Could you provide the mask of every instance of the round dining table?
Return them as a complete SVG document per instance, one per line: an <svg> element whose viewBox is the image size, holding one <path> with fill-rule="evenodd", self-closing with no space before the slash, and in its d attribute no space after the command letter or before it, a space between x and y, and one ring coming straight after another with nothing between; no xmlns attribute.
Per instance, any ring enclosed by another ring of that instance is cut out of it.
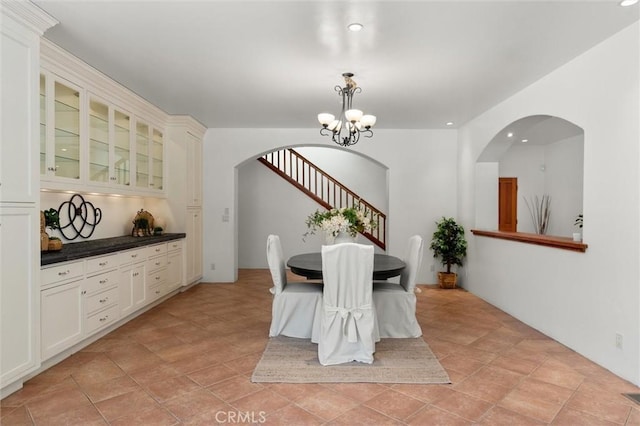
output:
<svg viewBox="0 0 640 426"><path fill-rule="evenodd" d="M306 277L308 279L322 279L322 257L320 252L301 254L293 256L287 261L287 265L294 274ZM373 280L385 280L392 277L400 275L406 264L400 259L396 257L384 254L374 254L374 263Z"/></svg>

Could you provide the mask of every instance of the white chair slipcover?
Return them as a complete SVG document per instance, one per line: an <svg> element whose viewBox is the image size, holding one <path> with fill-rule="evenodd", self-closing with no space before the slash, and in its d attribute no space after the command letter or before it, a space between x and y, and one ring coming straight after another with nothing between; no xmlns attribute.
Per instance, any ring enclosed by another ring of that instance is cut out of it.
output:
<svg viewBox="0 0 640 426"><path fill-rule="evenodd" d="M267 241L267 258L274 286L269 290L273 294L272 313L272 320L269 333L270 337L281 335L298 338L311 338L316 310L321 308L322 300L322 287L321 283L299 282L287 282L285 265L279 235L269 235Z"/></svg>
<svg viewBox="0 0 640 426"><path fill-rule="evenodd" d="M322 308L319 317L319 336L314 336L311 340L318 343L318 360L323 365L331 365L357 361L372 364L375 350L375 342L379 340L374 308L372 302L372 282L374 250L373 246L353 243L343 243L322 247L322 266L324 287Z"/></svg>
<svg viewBox="0 0 640 426"><path fill-rule="evenodd" d="M375 281L373 289L373 301L376 309L380 338L414 338L422 335L422 331L416 317L416 297L415 292L416 278L422 262L423 250L423 240L419 235L414 235L409 240L408 249L404 259L406 266L401 275L399 284L388 282Z"/></svg>

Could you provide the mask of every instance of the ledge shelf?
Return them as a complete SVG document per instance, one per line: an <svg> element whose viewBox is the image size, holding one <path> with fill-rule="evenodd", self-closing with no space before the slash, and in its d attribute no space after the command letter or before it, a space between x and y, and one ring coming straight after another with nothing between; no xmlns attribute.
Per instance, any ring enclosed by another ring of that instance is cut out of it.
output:
<svg viewBox="0 0 640 426"><path fill-rule="evenodd" d="M570 238L526 233L493 231L473 229L471 231L474 235L508 240L531 244L539 245L563 249L580 252L585 252L588 246L588 245L582 242L578 242L574 241Z"/></svg>

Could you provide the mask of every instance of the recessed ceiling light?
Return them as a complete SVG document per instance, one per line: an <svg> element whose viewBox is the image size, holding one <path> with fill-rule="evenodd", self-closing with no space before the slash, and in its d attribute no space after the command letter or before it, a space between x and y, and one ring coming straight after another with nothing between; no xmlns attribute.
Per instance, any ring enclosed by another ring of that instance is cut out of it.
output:
<svg viewBox="0 0 640 426"><path fill-rule="evenodd" d="M511 132L510 131L507 135L508 139L509 138L513 137L513 133Z"/></svg>
<svg viewBox="0 0 640 426"><path fill-rule="evenodd" d="M446 123L446 126L453 126L454 123L450 121Z"/></svg>
<svg viewBox="0 0 640 426"><path fill-rule="evenodd" d="M348 25L348 29L352 32L357 32L363 29L363 25L359 23L352 23Z"/></svg>
<svg viewBox="0 0 640 426"><path fill-rule="evenodd" d="M528 142L528 139L522 139L521 142L524 143Z"/></svg>
<svg viewBox="0 0 640 426"><path fill-rule="evenodd" d="M631 6L639 2L637 1L639 0L621 0L619 4L620 6L625 7Z"/></svg>

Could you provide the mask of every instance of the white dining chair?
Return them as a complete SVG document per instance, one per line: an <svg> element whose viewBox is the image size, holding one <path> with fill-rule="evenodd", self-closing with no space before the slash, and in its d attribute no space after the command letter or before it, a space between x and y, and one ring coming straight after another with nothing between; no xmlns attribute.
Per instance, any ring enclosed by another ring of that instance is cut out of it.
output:
<svg viewBox="0 0 640 426"><path fill-rule="evenodd" d="M404 260L406 266L401 274L399 284L381 281L375 281L373 289L373 300L376 310L380 337L385 338L414 338L422 335L422 331L416 317L416 297L415 292L416 278L421 266L423 253L423 239L418 235L414 235L409 240L407 251Z"/></svg>
<svg viewBox="0 0 640 426"><path fill-rule="evenodd" d="M372 302L372 281L374 250L373 246L353 243L343 243L322 247L322 267L324 287L322 308L319 317L320 324L319 333L312 341L317 340L319 362L323 365L332 365L356 361L372 364L375 350L375 342L379 340L375 312Z"/></svg>
<svg viewBox="0 0 640 426"><path fill-rule="evenodd" d="M316 309L320 309L322 302L322 283L302 282L287 282L285 263L279 237L275 235L269 235L267 241L267 258L274 286L269 290L273 294L272 313L272 319L269 333L270 337L281 335L298 338L311 338Z"/></svg>

